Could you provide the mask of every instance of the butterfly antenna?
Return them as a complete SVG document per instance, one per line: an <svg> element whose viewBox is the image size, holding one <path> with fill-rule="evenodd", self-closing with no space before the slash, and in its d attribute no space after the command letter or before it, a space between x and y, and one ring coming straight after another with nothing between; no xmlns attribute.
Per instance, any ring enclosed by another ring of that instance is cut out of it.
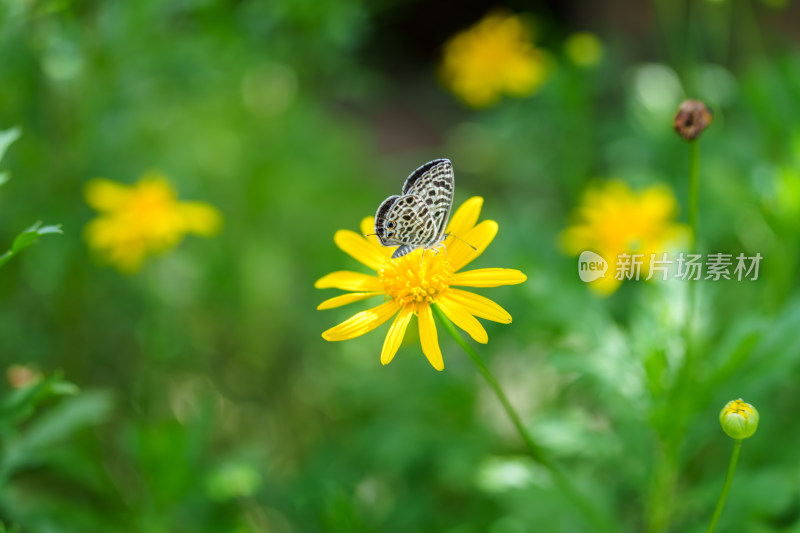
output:
<svg viewBox="0 0 800 533"><path fill-rule="evenodd" d="M364 237L372 236L376 236L377 234L378 233L374 233L370 234L365 234L361 235Z"/></svg>
<svg viewBox="0 0 800 533"><path fill-rule="evenodd" d="M478 248L471 244L454 234L447 234L446 237L452 236L453 237L457 239L466 244L472 248L476 251L478 250Z"/></svg>

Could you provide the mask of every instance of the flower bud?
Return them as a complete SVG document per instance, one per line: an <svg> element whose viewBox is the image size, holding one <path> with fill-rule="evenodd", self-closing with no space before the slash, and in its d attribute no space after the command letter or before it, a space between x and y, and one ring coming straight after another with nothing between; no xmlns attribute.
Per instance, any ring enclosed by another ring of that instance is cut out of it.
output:
<svg viewBox="0 0 800 533"><path fill-rule="evenodd" d="M729 436L737 440L745 439L753 435L757 428L759 420L759 415L757 410L751 405L739 399L727 403L720 413L720 422L725 433Z"/></svg>
<svg viewBox="0 0 800 533"><path fill-rule="evenodd" d="M10 385L14 388L25 388L38 382L42 377L40 373L30 366L15 364L8 367L7 372L7 377Z"/></svg>
<svg viewBox="0 0 800 533"><path fill-rule="evenodd" d="M674 121L674 128L676 132L686 140L690 141L695 139L699 136L701 132L709 126L713 118L712 113L702 101L696 100L687 100L682 102L676 115Z"/></svg>

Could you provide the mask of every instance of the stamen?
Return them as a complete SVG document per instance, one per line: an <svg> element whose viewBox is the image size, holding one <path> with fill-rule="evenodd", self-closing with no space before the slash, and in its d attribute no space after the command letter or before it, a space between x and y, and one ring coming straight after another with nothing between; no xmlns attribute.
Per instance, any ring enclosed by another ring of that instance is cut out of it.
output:
<svg viewBox="0 0 800 533"><path fill-rule="evenodd" d="M379 270L379 278L384 288L384 292L393 299L404 305L409 303L434 302L435 298L448 289L453 276L453 269L446 255L431 254L423 255L423 250L419 249L409 254L386 262L384 266Z"/></svg>

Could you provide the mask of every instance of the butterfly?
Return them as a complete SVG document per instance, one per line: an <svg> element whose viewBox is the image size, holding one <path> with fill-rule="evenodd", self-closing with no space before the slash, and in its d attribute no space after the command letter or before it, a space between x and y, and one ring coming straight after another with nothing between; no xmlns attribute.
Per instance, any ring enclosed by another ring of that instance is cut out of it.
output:
<svg viewBox="0 0 800 533"><path fill-rule="evenodd" d="M448 222L454 195L454 173L451 161L447 159L436 159L421 166L411 173L405 181L402 188L402 194L390 196L380 204L375 217L375 234L383 246L399 246L392 255L393 259L407 254L418 248L429 249L438 247L447 236L444 232Z"/></svg>

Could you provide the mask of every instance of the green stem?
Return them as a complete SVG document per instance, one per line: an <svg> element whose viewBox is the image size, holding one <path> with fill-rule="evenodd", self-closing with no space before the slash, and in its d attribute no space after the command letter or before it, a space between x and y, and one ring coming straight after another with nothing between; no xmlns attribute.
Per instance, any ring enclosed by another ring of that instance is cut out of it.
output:
<svg viewBox="0 0 800 533"><path fill-rule="evenodd" d="M713 515L706 533L712 533L714 532L720 517L726 501L728 493L732 483L733 477L741 450L742 440L736 440L723 487Z"/></svg>
<svg viewBox="0 0 800 533"><path fill-rule="evenodd" d="M694 338L693 324L697 305L697 281L689 280L686 295L687 300L685 320L682 331L685 350L685 356L670 392L670 430L662 435L662 452L657 456L650 498L650 513L648 527L649 533L660 533L667 531L672 514L672 506L673 496L678 478L678 457L681 443L686 427L689 407L687 403L690 398L696 349ZM690 254L696 253L698 248L699 176L699 145L697 140L689 141L688 194L688 223L690 227Z"/></svg>
<svg viewBox="0 0 800 533"><path fill-rule="evenodd" d="M583 514L589 523L594 525L601 531L613 531L617 529L610 520L593 502L578 491L572 484L567 477L547 456L541 445L537 443L523 424L518 414L511 404L498 382L480 356L466 341L451 322L435 304L432 308L448 333L467 354L477 366L480 373L498 398L520 436L525 443L532 457L549 471L552 479L559 488Z"/></svg>
<svg viewBox="0 0 800 533"><path fill-rule="evenodd" d="M655 464L648 504L647 533L662 533L668 530L672 512L674 488L676 483L677 464L677 450L671 438L664 438L656 456Z"/></svg>
<svg viewBox="0 0 800 533"><path fill-rule="evenodd" d="M700 179L699 164L699 143L696 139L689 142L689 158L688 181L689 188L688 203L688 221L690 228L690 254L697 253L698 247L699 183ZM696 304L696 294L695 281L690 279L687 294L687 312L685 328L686 358L684 364L684 370L689 371L690 350L692 339L692 325Z"/></svg>
<svg viewBox="0 0 800 533"><path fill-rule="evenodd" d="M688 221L691 231L690 252L695 252L697 247L699 198L699 149L697 140L689 141L689 176Z"/></svg>

